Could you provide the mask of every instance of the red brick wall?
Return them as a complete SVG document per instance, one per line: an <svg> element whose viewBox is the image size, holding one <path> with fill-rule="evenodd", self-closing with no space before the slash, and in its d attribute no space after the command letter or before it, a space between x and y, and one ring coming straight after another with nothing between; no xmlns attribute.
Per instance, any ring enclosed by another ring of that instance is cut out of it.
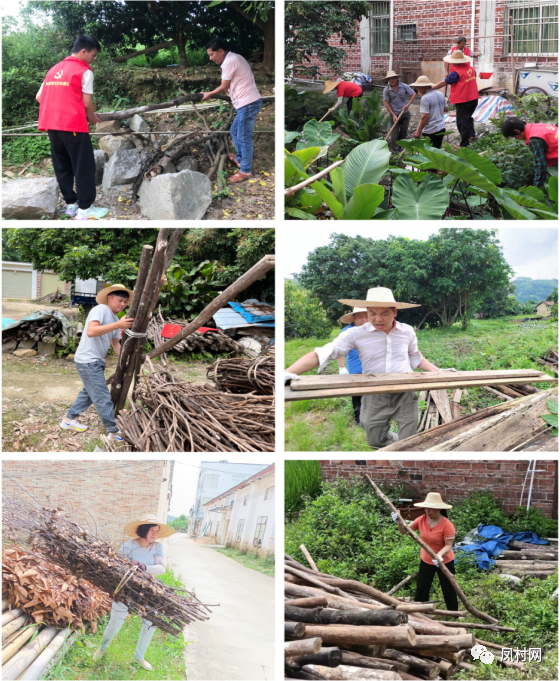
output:
<svg viewBox="0 0 560 681"><path fill-rule="evenodd" d="M141 514L149 512L157 514L161 487L163 461L98 461L54 460L48 461L4 460L2 464L2 476L3 494L21 496L32 502L25 489L47 507L59 507L76 515L72 519L91 528L95 532L96 525L98 535L113 542L118 549L129 538L124 535L124 526Z"/></svg>
<svg viewBox="0 0 560 681"><path fill-rule="evenodd" d="M451 503L462 501L469 492L480 490L490 490L497 499L506 513L513 513L519 504L524 479L529 463L528 461L516 461L444 460L440 461L408 460L369 460L365 461L345 460L320 461L323 480L332 481L338 477L349 478L367 473L374 479L389 484L393 482L406 483L407 493L417 498L422 498L429 492L439 492L445 500ZM557 501L555 491L555 483L557 476L557 461L537 461L537 470L542 472L535 473L531 501L531 506L538 508L549 517L557 517ZM524 497L526 505L528 486L527 482Z"/></svg>

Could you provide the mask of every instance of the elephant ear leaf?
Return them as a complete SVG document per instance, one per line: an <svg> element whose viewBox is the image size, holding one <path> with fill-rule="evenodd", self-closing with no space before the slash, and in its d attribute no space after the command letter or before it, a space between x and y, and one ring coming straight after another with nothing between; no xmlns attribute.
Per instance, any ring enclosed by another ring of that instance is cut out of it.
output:
<svg viewBox="0 0 560 681"><path fill-rule="evenodd" d="M344 219L351 220L364 220L371 219L384 197L384 190L382 186L374 184L363 184L356 187L352 196L344 210Z"/></svg>
<svg viewBox="0 0 560 681"><path fill-rule="evenodd" d="M390 154L387 143L382 140L372 140L372 141L356 146L348 155L343 166L344 176L347 194L352 195L356 187L363 184L378 184L381 179L388 169L389 165Z"/></svg>
<svg viewBox="0 0 560 681"><path fill-rule="evenodd" d="M399 210L399 219L420 220L440 220L445 212L449 205L449 191L444 185L442 181L433 174L428 174L419 185L413 182L410 175L398 175L393 186L392 204Z"/></svg>
<svg viewBox="0 0 560 681"><path fill-rule="evenodd" d="M499 188L469 162L466 161L462 158L453 155L439 149L427 147L422 151L423 155L430 159L437 168L461 180L493 194L497 195L501 194Z"/></svg>
<svg viewBox="0 0 560 681"><path fill-rule="evenodd" d="M500 185L502 181L501 171L494 163L479 154L473 150L466 147L460 147L458 151L460 157L462 158L473 166L492 182L497 185Z"/></svg>

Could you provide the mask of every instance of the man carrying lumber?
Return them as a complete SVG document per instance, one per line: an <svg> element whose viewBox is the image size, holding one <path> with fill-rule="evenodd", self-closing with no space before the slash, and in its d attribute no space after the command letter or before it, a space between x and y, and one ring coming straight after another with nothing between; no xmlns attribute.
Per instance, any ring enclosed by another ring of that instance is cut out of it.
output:
<svg viewBox="0 0 560 681"><path fill-rule="evenodd" d="M88 124L102 122L94 111L93 98L93 72L90 66L101 47L97 40L90 36L82 35L75 40L71 55L51 68L36 96L40 105L38 127L39 131L48 131L53 167L62 194L67 206L65 213L77 220L97 220L107 216L108 209L93 206L96 195L95 162Z"/></svg>
<svg viewBox="0 0 560 681"><path fill-rule="evenodd" d="M99 291L96 297L97 306L91 310L86 320L83 333L75 357L75 363L84 387L60 424L61 429L83 432L89 427L77 421L78 416L93 404L96 408L101 419L109 432L115 440L122 440L114 416L114 408L104 375L105 365L105 357L110 345L118 357L121 349L120 340L121 330L131 328L134 322L133 318L118 318L117 313L123 311L132 301L134 293L119 283Z"/></svg>
<svg viewBox="0 0 560 681"><path fill-rule="evenodd" d="M543 186L546 176L548 167L558 166L558 127L550 124L540 123L534 124L523 121L517 118L511 117L504 121L501 128L502 134L507 138L514 137L525 142L533 154L535 168L534 185L538 187Z"/></svg>
<svg viewBox="0 0 560 681"><path fill-rule="evenodd" d="M384 79L388 83L383 92L383 101L384 105L392 119L392 123L395 125L389 138L389 148L392 153L397 153L397 140L407 139L408 133L408 129L411 116L409 109L410 106L417 96L416 92L408 85L400 81L398 75L393 71L388 71ZM407 102L407 96L410 96L410 101Z"/></svg>
<svg viewBox="0 0 560 681"><path fill-rule="evenodd" d="M211 61L220 66L222 70L222 80L221 85L212 91L203 93L202 101L206 101L216 95L229 90L229 95L237 113L230 130L236 153L227 155L228 159L240 169L229 178L228 182L233 184L248 180L251 176L253 156L253 132L257 116L261 109L263 104L261 96L257 88L253 74L249 64L241 55L231 52L223 41L219 39L213 39L206 46L207 53Z"/></svg>
<svg viewBox="0 0 560 681"><path fill-rule="evenodd" d="M340 356L337 361L339 368L339 375L346 374L362 374L362 364L357 350L353 349L347 354L346 359ZM349 324L341 330L340 335L350 329L363 326L368 320L367 309L354 307L352 312L342 316L339 321ZM360 424L361 396L351 396L355 420L358 425Z"/></svg>
<svg viewBox="0 0 560 681"><path fill-rule="evenodd" d="M368 323L347 331L332 342L305 355L285 371L285 383L291 380L298 380L300 374L310 371L319 365L319 372L332 360L346 355L353 349L357 350L363 366L363 373L368 374L378 373L410 372L417 368L425 371L436 372L440 370L423 357L418 348L416 334L411 326L396 321L397 310L418 307L419 305L395 301L392 290L382 287L369 289L365 300L338 300L343 304L368 309ZM418 421L418 397L415 391L400 393L369 395L362 396L360 424L364 429L369 447L381 448L416 434ZM389 431L391 419L397 421L398 435Z"/></svg>

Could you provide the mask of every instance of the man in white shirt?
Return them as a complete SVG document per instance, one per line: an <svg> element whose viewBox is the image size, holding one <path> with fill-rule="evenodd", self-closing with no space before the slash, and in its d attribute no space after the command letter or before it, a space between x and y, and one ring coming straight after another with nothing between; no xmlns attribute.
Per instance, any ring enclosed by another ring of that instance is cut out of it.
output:
<svg viewBox="0 0 560 681"><path fill-rule="evenodd" d="M344 304L368 309L368 322L361 326L350 329L330 343L307 354L286 370L285 381L298 380L299 375L319 366L319 372L332 360L346 355L353 349L357 349L363 367L362 374L410 372L417 368L426 371L440 371L437 367L424 358L418 349L416 334L411 326L396 321L397 310L416 307L420 305L396 302L390 288L376 287L368 291L366 300L338 300ZM406 392L362 396L360 423L364 429L369 447L381 448L416 434L418 421L418 397L416 392ZM398 434L390 432L390 420L397 420Z"/></svg>
<svg viewBox="0 0 560 681"><path fill-rule="evenodd" d="M248 63L241 55L231 52L221 39L213 39L206 46L209 59L222 68L222 81L220 86L210 92L205 92L201 101L205 101L220 93L229 91L232 103L237 112L236 116L230 128L230 132L237 154L228 154L227 158L240 169L227 181L232 184L248 180L251 176L251 172L253 156L253 132L257 116L263 105L261 96L256 86L254 76Z"/></svg>

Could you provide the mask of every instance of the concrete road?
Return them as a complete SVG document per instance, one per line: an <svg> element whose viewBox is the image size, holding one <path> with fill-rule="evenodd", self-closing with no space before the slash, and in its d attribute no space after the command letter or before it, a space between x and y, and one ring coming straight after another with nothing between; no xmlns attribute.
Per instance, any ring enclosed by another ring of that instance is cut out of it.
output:
<svg viewBox="0 0 560 681"><path fill-rule="evenodd" d="M186 649L186 668L188 681L270 681L274 679L274 579L248 568L207 546L197 544L185 534L176 533L167 540L166 553L169 565L181 578L187 589L193 589L203 603L219 603L220 607L215 607L208 621L197 621L185 627L185 640L190 642Z"/></svg>

